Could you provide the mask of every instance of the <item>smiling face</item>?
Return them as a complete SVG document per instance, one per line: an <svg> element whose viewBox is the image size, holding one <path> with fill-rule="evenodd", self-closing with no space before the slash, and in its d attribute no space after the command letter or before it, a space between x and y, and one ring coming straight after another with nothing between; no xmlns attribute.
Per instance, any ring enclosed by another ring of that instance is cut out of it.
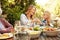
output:
<svg viewBox="0 0 60 40"><path fill-rule="evenodd" d="M31 19L35 18L34 17L35 12L36 10L35 6L31 5L30 5L26 11L26 13L25 13L27 17L29 17Z"/></svg>
<svg viewBox="0 0 60 40"><path fill-rule="evenodd" d="M44 11L43 18L45 19L49 19L50 18L50 14L47 10L45 13Z"/></svg>
<svg viewBox="0 0 60 40"><path fill-rule="evenodd" d="M29 7L27 11L26 10L26 15L33 16L35 14L36 8L32 5L30 6Z"/></svg>
<svg viewBox="0 0 60 40"><path fill-rule="evenodd" d="M35 13L35 9L36 10L33 6L33 9L32 7L30 11L29 9L29 14L32 15L36 14Z"/></svg>

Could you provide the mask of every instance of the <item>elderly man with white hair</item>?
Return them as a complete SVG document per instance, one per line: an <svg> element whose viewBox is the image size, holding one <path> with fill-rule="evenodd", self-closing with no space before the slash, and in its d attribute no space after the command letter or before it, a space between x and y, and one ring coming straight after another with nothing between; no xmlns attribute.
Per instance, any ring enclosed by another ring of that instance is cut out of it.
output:
<svg viewBox="0 0 60 40"><path fill-rule="evenodd" d="M7 21L3 18L1 16L2 12L1 5L0 6L0 33L7 33L12 31L13 30L13 26Z"/></svg>

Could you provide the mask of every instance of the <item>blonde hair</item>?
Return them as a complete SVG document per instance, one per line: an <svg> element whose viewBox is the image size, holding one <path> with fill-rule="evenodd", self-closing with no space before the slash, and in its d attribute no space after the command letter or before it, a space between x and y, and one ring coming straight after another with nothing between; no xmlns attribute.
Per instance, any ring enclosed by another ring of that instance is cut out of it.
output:
<svg viewBox="0 0 60 40"><path fill-rule="evenodd" d="M48 26L51 20L51 13L48 11L43 12L46 13L47 17L48 15L47 21Z"/></svg>
<svg viewBox="0 0 60 40"><path fill-rule="evenodd" d="M34 5L30 5L26 11L25 13L26 15L29 14L30 10L34 8L35 8L35 10L34 11L37 9L35 7ZM34 15L31 15L32 20L34 17ZM34 13L35 13L36 12L34 12Z"/></svg>

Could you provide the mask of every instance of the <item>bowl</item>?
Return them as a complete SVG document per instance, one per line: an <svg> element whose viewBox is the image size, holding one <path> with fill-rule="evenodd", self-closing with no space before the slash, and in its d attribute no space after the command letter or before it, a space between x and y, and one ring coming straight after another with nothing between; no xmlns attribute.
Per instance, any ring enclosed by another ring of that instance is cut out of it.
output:
<svg viewBox="0 0 60 40"><path fill-rule="evenodd" d="M42 31L28 31L28 35L32 38L36 38L40 36L41 32Z"/></svg>
<svg viewBox="0 0 60 40"><path fill-rule="evenodd" d="M46 36L57 36L58 35L58 31L45 31Z"/></svg>

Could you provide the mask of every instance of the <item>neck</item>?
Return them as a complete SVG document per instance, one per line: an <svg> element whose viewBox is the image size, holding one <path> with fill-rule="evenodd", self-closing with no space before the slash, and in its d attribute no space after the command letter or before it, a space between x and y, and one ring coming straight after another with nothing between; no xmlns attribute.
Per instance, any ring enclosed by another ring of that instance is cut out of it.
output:
<svg viewBox="0 0 60 40"><path fill-rule="evenodd" d="M29 14L28 16L27 14L27 18L30 19L31 19Z"/></svg>

